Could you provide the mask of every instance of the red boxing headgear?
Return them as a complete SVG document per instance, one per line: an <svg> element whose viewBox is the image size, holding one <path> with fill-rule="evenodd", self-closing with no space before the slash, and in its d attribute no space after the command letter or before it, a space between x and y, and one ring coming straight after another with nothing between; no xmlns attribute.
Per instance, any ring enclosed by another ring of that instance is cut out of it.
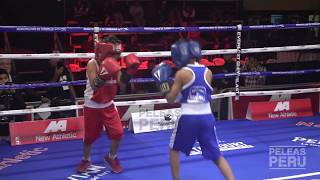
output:
<svg viewBox="0 0 320 180"><path fill-rule="evenodd" d="M122 50L121 43L122 42L117 43L105 42L97 42L96 44L95 55L95 59L99 61L103 61L106 57L117 55L120 55Z"/></svg>

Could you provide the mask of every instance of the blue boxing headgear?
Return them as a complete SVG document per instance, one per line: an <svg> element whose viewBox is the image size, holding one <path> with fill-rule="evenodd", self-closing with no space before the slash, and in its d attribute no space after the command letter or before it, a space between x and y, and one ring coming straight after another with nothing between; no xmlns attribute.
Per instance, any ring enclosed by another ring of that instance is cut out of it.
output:
<svg viewBox="0 0 320 180"><path fill-rule="evenodd" d="M173 62L176 64L177 68L180 68L186 65L189 61L189 60L194 58L199 59L201 56L201 49L199 43L195 41L191 40L186 40L188 41L182 40L184 41L179 41L175 43L171 46L171 55L173 59Z"/></svg>

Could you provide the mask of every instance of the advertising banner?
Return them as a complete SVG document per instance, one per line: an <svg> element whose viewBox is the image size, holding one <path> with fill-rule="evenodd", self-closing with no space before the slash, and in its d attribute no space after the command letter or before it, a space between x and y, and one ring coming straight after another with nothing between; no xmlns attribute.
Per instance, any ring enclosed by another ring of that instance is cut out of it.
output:
<svg viewBox="0 0 320 180"><path fill-rule="evenodd" d="M247 114L246 119L256 120L280 119L287 118L298 117L307 116L311 116L313 115L311 103L310 99L291 99L293 100L279 101L274 101L254 102L250 102L247 110Z"/></svg>
<svg viewBox="0 0 320 180"><path fill-rule="evenodd" d="M42 143L67 140L82 139L84 135L83 115L80 117L65 118L50 120L29 121L9 123L11 124L9 126L10 130L11 145L15 146L16 145Z"/></svg>
<svg viewBox="0 0 320 180"><path fill-rule="evenodd" d="M174 129L176 121L178 120L181 115L181 109L179 108L172 108L174 109L169 109L150 111L142 111L134 113L132 113L132 119L133 129L134 133L139 133L157 131L170 129Z"/></svg>

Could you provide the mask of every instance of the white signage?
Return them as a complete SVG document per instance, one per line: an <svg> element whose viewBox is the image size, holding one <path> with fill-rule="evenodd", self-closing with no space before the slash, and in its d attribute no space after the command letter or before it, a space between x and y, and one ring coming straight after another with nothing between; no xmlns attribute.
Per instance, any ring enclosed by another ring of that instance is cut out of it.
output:
<svg viewBox="0 0 320 180"><path fill-rule="evenodd" d="M175 108L171 109L158 110L150 111L142 111L130 114L132 115L132 119L133 129L134 133L139 133L156 131L172 129L176 126L175 125L176 121L180 118L181 114L181 109L179 108Z"/></svg>

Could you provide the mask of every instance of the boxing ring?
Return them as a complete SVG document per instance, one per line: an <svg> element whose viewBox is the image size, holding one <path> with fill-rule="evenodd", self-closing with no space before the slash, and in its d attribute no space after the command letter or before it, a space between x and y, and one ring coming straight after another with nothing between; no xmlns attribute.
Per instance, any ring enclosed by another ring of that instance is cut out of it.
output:
<svg viewBox="0 0 320 180"><path fill-rule="evenodd" d="M126 134L119 151L118 155L125 171L120 174L113 174L106 168L102 158L108 146L104 135L94 144L91 157L93 165L88 173L75 174L75 168L81 157L82 151L82 140L75 140L15 146L9 146L3 141L0 145L0 177L4 179L117 179L129 180L142 179L162 180L171 178L169 163L168 147L171 130L166 130L148 133L134 134L130 130L126 130ZM245 180L259 180L264 179L268 180L301 179L320 179L320 170L318 165L320 160L320 139L319 132L320 122L319 117L314 114L312 116L306 117L288 118L279 120L259 121L238 120L234 121L218 121L216 126L221 150L232 168L236 179ZM236 73L222 74L215 74L213 78L235 78L234 91L211 95L213 99L232 98L236 101L241 101L241 97L256 96L265 96L291 94L320 93L320 87L265 91L241 91L239 86L240 76L263 76L319 73L320 69L273 72L240 72L240 60L242 54L289 51L315 50L320 48L320 44L293 46L241 49L241 35L244 31L307 28L320 28L320 23L311 23L309 24L295 24L248 26L184 27L149 27L127 28L51 27L16 27L0 26L0 32L61 32L65 33L78 32L98 33L125 32L139 33L144 32L156 32L225 31L237 32L236 49L212 50L203 50L202 55L236 54ZM189 158L181 156L181 180L192 180L223 179L217 169L213 167L211 162L203 160L198 144L196 143ZM0 54L0 58L5 58L21 60L26 59L56 59L90 58L95 57L93 53L53 53L48 54ZM295 167L273 166L272 159L284 157L289 154L272 154L274 149L287 150L291 147L305 150L304 154L294 154L301 164ZM81 105L66 106L32 109L1 111L0 116L59 111L65 110L82 109ZM72 85L84 85L84 80L70 82L2 85L0 89L16 89L50 87ZM123 106L161 104L167 103L163 98L158 99L126 101L116 101L116 106ZM135 52L138 57L169 57L171 52L165 51L156 52ZM131 79L131 83L151 82L154 80L147 78ZM125 52L120 55L125 56L130 53Z"/></svg>

